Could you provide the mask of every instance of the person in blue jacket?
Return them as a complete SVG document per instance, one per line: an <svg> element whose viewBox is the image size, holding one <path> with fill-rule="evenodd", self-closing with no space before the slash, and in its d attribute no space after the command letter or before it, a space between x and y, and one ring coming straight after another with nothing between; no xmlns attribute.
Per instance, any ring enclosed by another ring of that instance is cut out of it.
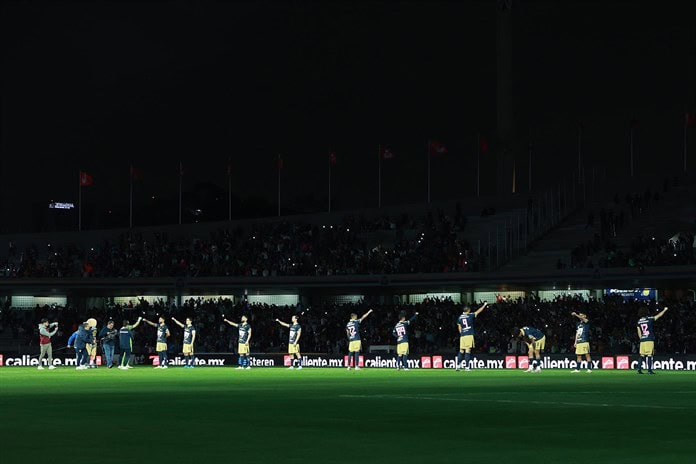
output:
<svg viewBox="0 0 696 464"><path fill-rule="evenodd" d="M79 328L70 336L67 342L67 348L69 348L74 347L77 336L79 332ZM79 360L77 348L73 348L75 349L76 361L76 365L79 365Z"/></svg>
<svg viewBox="0 0 696 464"><path fill-rule="evenodd" d="M84 370L89 368L88 361L89 356L87 350L87 344L90 344L94 342L90 324L85 321L79 329L75 342L75 348L78 352L78 363L77 370Z"/></svg>

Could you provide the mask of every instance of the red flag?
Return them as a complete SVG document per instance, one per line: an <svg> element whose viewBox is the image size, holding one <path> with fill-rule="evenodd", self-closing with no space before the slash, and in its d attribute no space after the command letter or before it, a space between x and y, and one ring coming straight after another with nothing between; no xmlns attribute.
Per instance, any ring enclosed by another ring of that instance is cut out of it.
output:
<svg viewBox="0 0 696 464"><path fill-rule="evenodd" d="M93 178L91 175L86 172L80 171L79 176L79 182L81 187L86 186L91 186L93 183Z"/></svg>
<svg viewBox="0 0 696 464"><path fill-rule="evenodd" d="M142 170L139 168L132 166L130 168L130 174L131 178L135 181L140 181L142 178Z"/></svg>
<svg viewBox="0 0 696 464"><path fill-rule="evenodd" d="M388 148L383 146L380 146L380 151L379 156L380 156L382 160L390 160L395 158L395 154Z"/></svg>
<svg viewBox="0 0 696 464"><path fill-rule="evenodd" d="M695 127L696 125L696 114L694 113L686 113L685 116L685 123L686 127Z"/></svg>
<svg viewBox="0 0 696 464"><path fill-rule="evenodd" d="M277 168L278 170L282 170L284 166L284 163L282 158L279 154L277 160Z"/></svg>
<svg viewBox="0 0 696 464"><path fill-rule="evenodd" d="M489 146L487 141L485 137L481 136L480 135L479 142L479 147L480 153L484 154L488 152Z"/></svg>
<svg viewBox="0 0 696 464"><path fill-rule="evenodd" d="M329 162L331 166L335 166L337 163L337 157L336 153L332 152L329 155Z"/></svg>
<svg viewBox="0 0 696 464"><path fill-rule="evenodd" d="M447 154L448 152L447 148L439 142L435 141L431 141L429 144L429 155L440 154Z"/></svg>

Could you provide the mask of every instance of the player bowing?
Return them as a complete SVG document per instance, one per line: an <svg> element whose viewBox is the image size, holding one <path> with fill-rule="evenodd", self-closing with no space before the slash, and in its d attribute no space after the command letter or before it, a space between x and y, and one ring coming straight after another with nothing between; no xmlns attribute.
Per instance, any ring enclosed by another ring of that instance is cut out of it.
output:
<svg viewBox="0 0 696 464"><path fill-rule="evenodd" d="M541 372L541 355L545 347L545 335L538 329L526 326L520 329L516 328L513 329L513 336L522 337L527 346L528 350L529 368L523 372Z"/></svg>
<svg viewBox="0 0 696 464"><path fill-rule="evenodd" d="M408 320L406 320L406 312L401 310L399 322L395 326L393 330L393 334L397 339L397 369L409 370L408 366L409 340L408 329L415 320L419 313L417 312Z"/></svg>
<svg viewBox="0 0 696 464"><path fill-rule="evenodd" d="M298 321L298 317L294 314L291 319L292 324L289 324L276 319L279 324L290 329L289 333L288 352L292 360L292 365L288 368L292 369L297 368L302 370L302 362L299 342L301 335L301 327Z"/></svg>
<svg viewBox="0 0 696 464"><path fill-rule="evenodd" d="M361 349L360 323L374 311L371 309L359 319L358 318L356 313L352 313L349 321L346 326L346 332L349 342L348 364L347 369L351 370L351 360L354 360L353 364L355 370L359 370L359 356Z"/></svg>
<svg viewBox="0 0 696 464"><path fill-rule="evenodd" d="M184 329L184 334L182 350L185 360L185 364L184 368L194 368L194 345L196 337L196 329L192 324L192 320L190 317L185 319L185 325L172 316L172 320L180 327Z"/></svg>
<svg viewBox="0 0 696 464"><path fill-rule="evenodd" d="M238 328L238 351L239 357L237 369L250 369L249 357L250 351L250 344L252 329L248 323L248 319L246 315L242 315L241 319L241 323L236 323L225 319L223 314L224 323L225 322L234 327Z"/></svg>
<svg viewBox="0 0 696 464"><path fill-rule="evenodd" d="M642 369L644 363L648 370L648 374L655 374L653 370L654 345L655 339L653 327L654 322L663 316L668 309L669 308L665 306L663 310L654 316L649 316L649 311L647 307L644 307L639 310L639 314L640 318L637 323L637 331L640 342L640 348L639 350L641 359L639 364L637 374L643 374Z"/></svg>
<svg viewBox="0 0 696 464"><path fill-rule="evenodd" d="M470 371L471 357L471 351L475 344L475 339L474 320L487 306L487 301L474 312L471 312L471 308L468 304L464 307L463 312L458 318L457 325L460 336L460 350L457 356L457 360L456 371L460 371L460 367L462 364L462 354L465 358L465 371Z"/></svg>
<svg viewBox="0 0 696 464"><path fill-rule="evenodd" d="M571 315L579 319L580 321L577 326L574 345L577 358L578 366L580 368L586 368L588 373L592 373L591 366L592 368L590 350L590 332L589 319L585 313L578 313L572 312ZM570 372L576 373L580 372L578 368L577 368ZM586 360L582 362L582 356L585 355Z"/></svg>

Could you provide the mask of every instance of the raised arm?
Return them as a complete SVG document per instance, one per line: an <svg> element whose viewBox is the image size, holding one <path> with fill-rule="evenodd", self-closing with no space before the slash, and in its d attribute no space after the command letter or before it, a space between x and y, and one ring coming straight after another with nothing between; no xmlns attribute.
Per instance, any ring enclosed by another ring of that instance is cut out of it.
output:
<svg viewBox="0 0 696 464"><path fill-rule="evenodd" d="M488 305L487 301L484 301L483 305L478 308L474 313L475 316L478 316Z"/></svg>
<svg viewBox="0 0 696 464"><path fill-rule="evenodd" d="M665 306L663 310L661 312L654 316L654 320L657 320L663 316L668 309L669 308Z"/></svg>
<svg viewBox="0 0 696 464"><path fill-rule="evenodd" d="M588 320L588 318L586 317L584 317L574 312L572 312L571 315L586 323Z"/></svg>
<svg viewBox="0 0 696 464"><path fill-rule="evenodd" d="M247 339L247 343L246 344L250 346L250 343L252 335L252 330L253 329L249 328Z"/></svg>
<svg viewBox="0 0 696 464"><path fill-rule="evenodd" d="M172 321L176 323L179 327L183 328L184 326L185 325L176 319L177 318L172 317Z"/></svg>
<svg viewBox="0 0 696 464"><path fill-rule="evenodd" d="M143 321L149 325L153 327L157 327L157 324L148 320L143 318L142 321Z"/></svg>
<svg viewBox="0 0 696 464"><path fill-rule="evenodd" d="M370 315L373 311L371 308L370 310L363 315L362 316L360 319L360 323L361 322Z"/></svg>
<svg viewBox="0 0 696 464"><path fill-rule="evenodd" d="M143 318L141 317L139 317L135 324L131 325L129 328L129 329L133 329L139 326L139 325L143 320Z"/></svg>
<svg viewBox="0 0 696 464"><path fill-rule="evenodd" d="M280 319L277 319L274 321L287 328L291 327L290 326L290 324L284 322L279 320Z"/></svg>
<svg viewBox="0 0 696 464"><path fill-rule="evenodd" d="M192 332L192 335L191 344L194 344L196 339L196 330L194 329L190 332Z"/></svg>
<svg viewBox="0 0 696 464"><path fill-rule="evenodd" d="M408 321L409 324L413 323L416 319L419 314L417 311Z"/></svg>
<svg viewBox="0 0 696 464"><path fill-rule="evenodd" d="M223 320L223 321L232 326L237 327L238 327L239 324L226 319L225 317Z"/></svg>

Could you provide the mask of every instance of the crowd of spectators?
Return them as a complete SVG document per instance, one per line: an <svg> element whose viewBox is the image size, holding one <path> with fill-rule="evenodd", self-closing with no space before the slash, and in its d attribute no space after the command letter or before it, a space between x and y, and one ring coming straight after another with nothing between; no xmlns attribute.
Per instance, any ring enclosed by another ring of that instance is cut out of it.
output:
<svg viewBox="0 0 696 464"><path fill-rule="evenodd" d="M647 188L643 194L626 194L623 200L617 193L612 202L600 209L597 215L594 210L588 213L586 228L595 231L592 238L579 244L570 251L570 268L589 268L632 267L693 264L696 262L696 243L694 233L685 230L667 238L639 236L632 241L629 249L621 249L617 244L618 233L632 220L658 206L662 198L659 192ZM662 193L667 194L671 188L678 185L677 179L670 181L665 179ZM560 259L556 267L565 268L564 264Z"/></svg>
<svg viewBox="0 0 696 464"><path fill-rule="evenodd" d="M480 262L470 243L462 237L467 220L458 207L453 215L447 215L441 211L417 217L406 215L368 219L361 217L347 217L339 224L319 225L295 222L262 223L214 231L204 237L170 238L164 233L154 233L149 238L139 233L122 234L117 240L106 240L99 246L86 248L76 244L62 245L52 243L34 245L20 251L11 241L6 258L0 258L0 268L5 276L11 278L34 277L116 277L125 278L183 276L311 276L437 272L462 272L479 270Z"/></svg>
<svg viewBox="0 0 696 464"><path fill-rule="evenodd" d="M31 311L5 308L0 316L0 332L11 330L13 341L29 350L38 349L37 323L44 317L59 321L59 331L54 340L54 346L63 345L80 321L95 317L101 326L109 319L114 319L119 328L124 318L134 322L140 315L156 322L159 315L164 316L172 333L169 348L172 353L180 353L182 331L169 321L172 316L180 320L191 316L198 331L197 352L236 352L237 330L223 322L223 317L238 321L244 313L248 316L253 330L252 352L281 353L287 349L287 330L274 322L276 318L286 321L293 315L299 315L303 330L301 344L304 353L344 354L347 350L345 326L353 312L359 316L371 309L375 310L361 325L364 350L379 345L395 345L392 330L403 310L410 317L416 312L420 313L411 330L411 349L413 353L454 353L458 347L457 318L463 307L448 300L427 299L418 304L370 304L366 302L339 305L332 303L318 304L310 307L257 305L223 299L199 299L186 301L181 307L169 306L162 301L151 304L143 300L130 305L110 307L79 312L69 307L59 308L44 307ZM510 335L512 327L533 326L547 334L547 353L572 353L576 321L570 314L574 311L589 314L592 351L596 353L637 353L636 323L639 308L648 305L656 311L664 305L670 306L670 312L655 325L658 353L696 354L696 303L688 301L662 301L659 307L653 302L625 301L620 297L584 300L576 296L541 302L533 297L510 300L502 299L490 305L477 319L476 352L495 353L525 353L525 345ZM155 329L142 324L136 330L134 353L154 353Z"/></svg>

